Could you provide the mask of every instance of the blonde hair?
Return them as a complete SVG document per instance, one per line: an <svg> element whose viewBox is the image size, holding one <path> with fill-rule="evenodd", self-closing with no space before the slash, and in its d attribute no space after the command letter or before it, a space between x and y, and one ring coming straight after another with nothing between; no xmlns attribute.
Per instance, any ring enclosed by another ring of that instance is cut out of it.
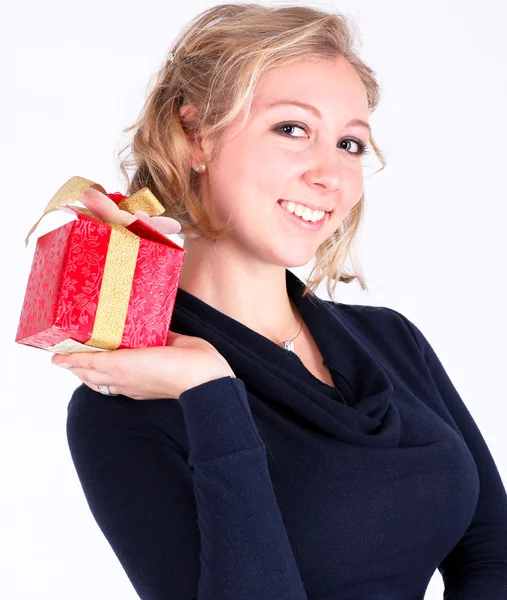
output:
<svg viewBox="0 0 507 600"><path fill-rule="evenodd" d="M123 132L136 131L131 143L120 151L119 156L129 147L131 153L119 164L127 183L129 196L146 185L166 208L166 214L181 223L181 236L193 239L203 236L217 238L231 231L230 220L218 228L213 227L208 211L200 196L198 175L191 169L191 159L202 160L195 152L180 118L179 109L183 104L192 104L198 108L195 130L219 142L237 115L245 111L244 124L247 120L253 98L261 77L268 70L288 66L299 60L333 61L339 54L349 61L365 85L370 113L376 108L380 99L380 90L373 71L354 52L353 23L345 16L303 6L270 7L252 3L247 4L234 3L215 6L200 13L180 33L170 50L175 60L168 59L158 73L138 120ZM332 299L338 281L348 283L357 279L363 291L368 289L361 268L356 266L352 251L352 244L361 223L364 209L364 193L336 231L317 248L313 267L303 293L312 295L326 277L328 296ZM384 169L385 161L371 136L369 141ZM345 272L345 261L350 256L354 269L352 273ZM131 181L126 168L134 168ZM209 179L205 177L206 184L209 197Z"/></svg>

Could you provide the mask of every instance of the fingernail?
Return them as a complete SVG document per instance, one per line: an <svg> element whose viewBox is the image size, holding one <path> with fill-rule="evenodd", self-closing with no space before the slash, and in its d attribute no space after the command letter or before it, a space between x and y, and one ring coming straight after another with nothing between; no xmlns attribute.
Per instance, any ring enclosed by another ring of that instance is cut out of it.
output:
<svg viewBox="0 0 507 600"><path fill-rule="evenodd" d="M56 365L63 368L70 368L72 366L71 363L66 362L62 362L62 363Z"/></svg>

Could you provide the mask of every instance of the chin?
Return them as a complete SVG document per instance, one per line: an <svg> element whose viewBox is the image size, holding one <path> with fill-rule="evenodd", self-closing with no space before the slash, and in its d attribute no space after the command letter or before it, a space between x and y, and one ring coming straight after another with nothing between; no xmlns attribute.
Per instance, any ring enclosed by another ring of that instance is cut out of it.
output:
<svg viewBox="0 0 507 600"><path fill-rule="evenodd" d="M284 256L278 256L278 260L273 263L285 268L295 268L304 266L308 264L314 257L315 253L311 254L307 253L304 256L302 252L297 253L297 252L292 253L290 256L288 251Z"/></svg>

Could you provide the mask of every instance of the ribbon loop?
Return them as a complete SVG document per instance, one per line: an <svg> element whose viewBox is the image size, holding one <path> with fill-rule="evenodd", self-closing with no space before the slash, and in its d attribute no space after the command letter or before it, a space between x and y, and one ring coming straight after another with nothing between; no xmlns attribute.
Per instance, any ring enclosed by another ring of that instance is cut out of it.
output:
<svg viewBox="0 0 507 600"><path fill-rule="evenodd" d="M85 190L91 187L105 194L107 194L103 187L96 183L82 177L74 176L59 188L47 205L42 215L30 230L25 240L25 247L27 246L31 235L35 231L43 217L47 214L54 211L60 206L67 204L74 204Z"/></svg>
<svg viewBox="0 0 507 600"><path fill-rule="evenodd" d="M144 187L136 192L131 196L124 199L119 202L118 207L119 208L133 214L137 211L145 211L150 217L157 216L161 216L165 211L164 207L147 187Z"/></svg>
<svg viewBox="0 0 507 600"><path fill-rule="evenodd" d="M25 247L27 246L30 238L45 215L56 210L59 206L75 204L83 192L87 189L91 187L107 196L106 190L100 185L90 180L77 176L73 176L64 184L60 187L51 199L45 209L42 215L30 230L25 240ZM150 216L161 216L165 211L164 207L146 186L131 196L120 201L118 208L133 214L137 211L144 211ZM86 212L101 222L101 219L90 211ZM87 209L82 209L84 213Z"/></svg>

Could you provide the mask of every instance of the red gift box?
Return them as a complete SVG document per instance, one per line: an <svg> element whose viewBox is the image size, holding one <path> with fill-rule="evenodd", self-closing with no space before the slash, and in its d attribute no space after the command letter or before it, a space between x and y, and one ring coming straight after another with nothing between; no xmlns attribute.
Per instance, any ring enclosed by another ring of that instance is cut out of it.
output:
<svg viewBox="0 0 507 600"><path fill-rule="evenodd" d="M15 341L24 344L63 354L80 351L109 350L119 348L136 348L165 345L169 328L185 253L184 249L142 221L137 220L126 227L102 222L90 212L68 206L76 215L76 219L38 238ZM118 204L127 197L117 193L107 195Z"/></svg>

